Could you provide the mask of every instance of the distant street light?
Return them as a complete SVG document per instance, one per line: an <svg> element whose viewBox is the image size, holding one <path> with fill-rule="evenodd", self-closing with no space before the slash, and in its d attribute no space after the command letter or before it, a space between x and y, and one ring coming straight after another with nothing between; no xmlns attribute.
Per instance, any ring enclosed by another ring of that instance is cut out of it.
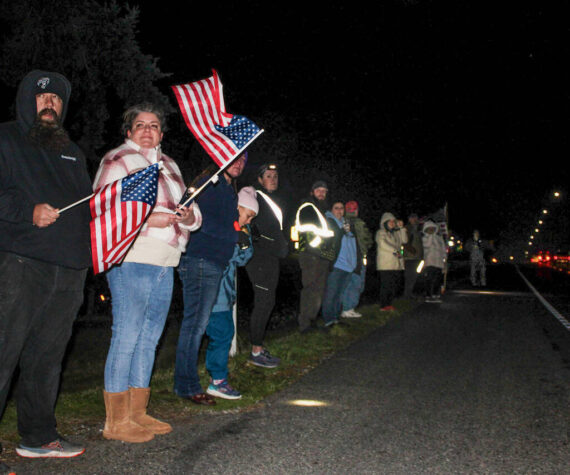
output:
<svg viewBox="0 0 570 475"><path fill-rule="evenodd" d="M548 210L546 209L544 209L543 208L542 213L546 215L547 213L548 215Z"/></svg>

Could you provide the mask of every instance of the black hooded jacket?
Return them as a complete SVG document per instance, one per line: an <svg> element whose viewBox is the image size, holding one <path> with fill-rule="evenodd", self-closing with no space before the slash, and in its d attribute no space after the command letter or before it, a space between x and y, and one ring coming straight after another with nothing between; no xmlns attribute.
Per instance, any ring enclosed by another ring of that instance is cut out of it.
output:
<svg viewBox="0 0 570 475"><path fill-rule="evenodd" d="M257 201L259 205L259 210L256 217L253 221L252 228L255 228L254 235L254 245L255 257L264 256L268 256L280 258L285 258L288 253L288 243L282 230L278 219L270 206L263 196L257 195ZM284 210L280 199L273 193L268 193L262 186L258 185L254 187L263 193L267 196L281 209L284 215Z"/></svg>
<svg viewBox="0 0 570 475"><path fill-rule="evenodd" d="M311 196L301 203L300 207L307 203L311 203L316 207L327 222L328 229L334 233L331 237L321 237L319 244L313 247L308 243L316 237L312 232L299 232L299 252L306 252L334 263L339 253L341 241L343 233L332 219L325 217L326 210L330 209L329 201L321 202ZM319 228L321 225L318 214L313 207L309 206L298 211L300 225L313 224Z"/></svg>
<svg viewBox="0 0 570 475"><path fill-rule="evenodd" d="M56 208L62 208L92 193L91 183L86 166L85 157L77 145L71 143L60 153L47 150L34 145L27 137L37 115L35 95L38 82L41 78L50 77L60 85L63 104L61 121L65 118L72 88L66 78L56 73L35 70L27 74L19 85L16 102L17 120L0 124L0 251L8 252L69 268L81 269L89 267L91 262L89 221L90 215L88 201L62 213L55 223L44 228L33 226L33 211L36 204L47 203Z"/></svg>

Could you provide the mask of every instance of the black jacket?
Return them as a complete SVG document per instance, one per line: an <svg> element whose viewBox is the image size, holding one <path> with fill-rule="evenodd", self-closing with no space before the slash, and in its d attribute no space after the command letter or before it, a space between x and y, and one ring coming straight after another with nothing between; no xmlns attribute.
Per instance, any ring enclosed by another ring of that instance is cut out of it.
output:
<svg viewBox="0 0 570 475"><path fill-rule="evenodd" d="M58 74L32 70L22 81L18 89L16 106L18 115L16 121L0 124L0 251L8 252L54 264L77 269L88 268L91 262L89 221L90 213L87 201L61 214L54 224L43 228L34 227L32 223L34 206L41 203L47 203L57 208L62 208L92 193L91 182L88 174L84 155L76 144L71 143L60 153L49 151L34 145L27 137L36 116L35 86L39 78L52 75L64 79L67 87L63 102L62 121L66 114L71 88L68 81Z"/></svg>
<svg viewBox="0 0 570 475"><path fill-rule="evenodd" d="M264 256L270 256L280 258L285 258L288 253L288 243L281 228L279 221L265 197L258 194L257 199L259 207L259 211L252 224L254 239L253 245L255 257ZM281 210L284 216L285 212L280 201L274 194L267 193L263 188L255 187L260 191L277 205Z"/></svg>
<svg viewBox="0 0 570 475"><path fill-rule="evenodd" d="M310 244L318 235L310 231L304 232L299 229L299 251L309 253L331 262L335 261L338 255L340 249L340 245L343 233L333 221L325 216L325 212L319 209L319 213L311 206L305 206L306 203L311 203L318 209L320 204L312 197L310 197L302 202L297 212L300 222L295 224L306 225L311 224L322 230L321 225L320 217L324 218L327 224L328 229L331 233L329 237L322 236L318 239L319 243L313 246Z"/></svg>

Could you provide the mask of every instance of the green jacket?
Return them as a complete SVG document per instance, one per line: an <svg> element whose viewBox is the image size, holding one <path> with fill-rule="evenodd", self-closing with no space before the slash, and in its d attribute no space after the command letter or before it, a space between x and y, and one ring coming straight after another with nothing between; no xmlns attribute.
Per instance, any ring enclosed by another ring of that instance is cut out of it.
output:
<svg viewBox="0 0 570 475"><path fill-rule="evenodd" d="M374 242L372 234L368 228L363 220L357 217L349 217L348 219L350 223L351 228L356 236L358 246L362 257L366 257L369 249L371 248Z"/></svg>

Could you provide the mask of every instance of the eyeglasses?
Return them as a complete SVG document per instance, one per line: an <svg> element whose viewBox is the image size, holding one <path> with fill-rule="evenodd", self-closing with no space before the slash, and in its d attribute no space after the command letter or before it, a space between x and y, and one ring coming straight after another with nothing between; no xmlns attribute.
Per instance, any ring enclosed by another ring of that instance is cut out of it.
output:
<svg viewBox="0 0 570 475"><path fill-rule="evenodd" d="M150 130L160 132L161 128L159 123L151 122L152 123L138 122L133 125L132 129L138 131L145 130L143 129L149 128Z"/></svg>

